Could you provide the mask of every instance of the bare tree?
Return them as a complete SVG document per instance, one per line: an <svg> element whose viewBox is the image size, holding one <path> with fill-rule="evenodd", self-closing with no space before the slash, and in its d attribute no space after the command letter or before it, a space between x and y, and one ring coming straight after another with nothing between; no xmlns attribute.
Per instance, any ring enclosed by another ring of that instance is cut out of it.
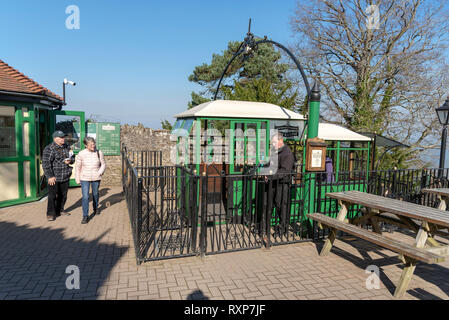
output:
<svg viewBox="0 0 449 320"><path fill-rule="evenodd" d="M389 136L413 147L410 157L415 157L424 150L437 147L440 128L434 109L444 103L445 95L449 93L448 70L444 55L449 41L448 28L449 24L447 3L419 0L300 0L291 24L297 40L293 48L309 72L317 77L322 89L322 117L329 122L343 124L356 131L368 131Z"/></svg>

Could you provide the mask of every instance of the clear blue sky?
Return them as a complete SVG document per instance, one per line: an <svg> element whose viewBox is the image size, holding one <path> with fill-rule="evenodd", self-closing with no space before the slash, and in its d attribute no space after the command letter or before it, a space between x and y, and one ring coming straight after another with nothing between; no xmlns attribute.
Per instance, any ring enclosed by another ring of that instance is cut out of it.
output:
<svg viewBox="0 0 449 320"><path fill-rule="evenodd" d="M296 7L296 0L247 0L243 1L187 0L162 1L156 0L93 0L45 0L41 1L13 0L2 4L0 15L1 59L46 87L62 96L62 81L65 77L77 82L77 87L67 87L68 109L86 111L86 118L95 113L108 120L119 120L123 123L135 123L140 122L149 127L159 128L161 119L173 120L173 115L186 109L191 92L200 88L186 80L194 67L211 60L212 54L220 52L226 48L229 40L243 40L247 30L249 17L253 22L253 32L260 36L265 35L286 45L293 39L289 23ZM69 30L64 26L68 16L65 11L68 5L77 5L80 10L80 30Z"/></svg>

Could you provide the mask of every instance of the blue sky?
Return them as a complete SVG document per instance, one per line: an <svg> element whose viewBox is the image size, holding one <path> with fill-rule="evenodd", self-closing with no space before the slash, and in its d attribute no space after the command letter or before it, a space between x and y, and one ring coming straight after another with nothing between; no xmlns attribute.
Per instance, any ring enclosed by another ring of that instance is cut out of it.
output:
<svg viewBox="0 0 449 320"><path fill-rule="evenodd" d="M265 35L284 44L292 42L292 34L289 23L296 7L296 0L281 0L210 1L194 0L184 1L134 0L130 1L108 0L45 0L41 1L15 0L2 4L0 15L1 59L54 92L62 95L62 81L65 77L76 82L77 87L67 87L68 110L84 110L87 117L94 114L105 120L134 124L140 122L149 127L159 128L161 119L173 120L173 115L186 109L192 91L199 90L197 86L187 80L194 67L211 60L212 54L224 51L229 40L242 40L246 34L249 17L253 22L253 32L260 36ZM68 15L65 11L68 5L77 5L80 10L80 30L68 30L65 25Z"/></svg>

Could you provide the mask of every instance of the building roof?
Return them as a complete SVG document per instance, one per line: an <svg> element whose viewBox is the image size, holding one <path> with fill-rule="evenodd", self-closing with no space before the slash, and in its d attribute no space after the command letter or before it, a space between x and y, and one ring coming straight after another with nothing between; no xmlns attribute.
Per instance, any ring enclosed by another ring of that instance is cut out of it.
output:
<svg viewBox="0 0 449 320"><path fill-rule="evenodd" d="M273 104L260 102L239 101L227 100L214 100L216 101L207 102L175 115L176 118L205 117L236 118L252 118L273 119L296 120L305 120L305 118L300 114Z"/></svg>
<svg viewBox="0 0 449 320"><path fill-rule="evenodd" d="M320 123L318 131L318 138L320 138L329 141L337 140L342 141L371 141L372 138L359 134L348 129L334 124L324 123Z"/></svg>
<svg viewBox="0 0 449 320"><path fill-rule="evenodd" d="M10 66L2 60L0 58L0 90L5 91L17 93L23 93L39 95L50 97L59 100L63 103L63 98L52 92L30 78L26 76L22 73Z"/></svg>

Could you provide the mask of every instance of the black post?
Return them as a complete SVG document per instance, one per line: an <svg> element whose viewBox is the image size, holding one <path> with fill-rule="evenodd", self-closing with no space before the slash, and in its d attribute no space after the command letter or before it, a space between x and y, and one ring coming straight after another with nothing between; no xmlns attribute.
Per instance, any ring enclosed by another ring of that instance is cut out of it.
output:
<svg viewBox="0 0 449 320"><path fill-rule="evenodd" d="M440 153L439 173L438 175L441 179L443 171L443 170L445 166L445 158L446 150L447 132L447 126L445 125L443 129L442 136L441 146Z"/></svg>
<svg viewBox="0 0 449 320"><path fill-rule="evenodd" d="M63 81L63 100L65 106L66 104L66 85Z"/></svg>
<svg viewBox="0 0 449 320"><path fill-rule="evenodd" d="M203 174L200 178L201 182L201 206L200 229L200 255L203 256L205 255L207 247L206 245L207 241L207 190L208 176L204 175Z"/></svg>
<svg viewBox="0 0 449 320"><path fill-rule="evenodd" d="M141 243L142 221L142 213L143 215L142 206L142 197L143 183L142 185L143 180L142 178L138 178L137 183L137 209L136 234L137 241L135 241L135 245L139 245L139 248L136 249L136 253L137 265L140 265L144 258L145 258L142 254L140 247L145 244Z"/></svg>

